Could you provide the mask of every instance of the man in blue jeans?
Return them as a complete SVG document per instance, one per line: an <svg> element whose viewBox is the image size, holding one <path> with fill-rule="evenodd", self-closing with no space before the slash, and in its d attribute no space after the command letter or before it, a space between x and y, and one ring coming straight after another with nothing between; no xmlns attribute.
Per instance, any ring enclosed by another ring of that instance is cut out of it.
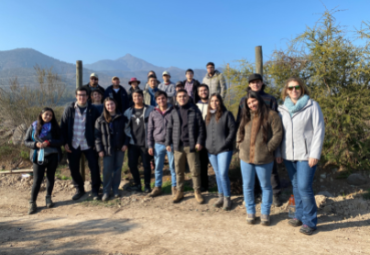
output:
<svg viewBox="0 0 370 255"><path fill-rule="evenodd" d="M173 151L168 152L165 145L167 125L170 120L171 113L174 108L166 102L168 102L168 97L166 92L160 90L155 93L155 99L158 106L150 113L148 123L148 153L152 156L154 156L155 164L155 187L149 195L151 197L159 196L162 192L162 184L163 170L165 155L167 155L169 164L169 168L171 173L172 189L172 195L176 195L176 175L174 163L174 156Z"/></svg>

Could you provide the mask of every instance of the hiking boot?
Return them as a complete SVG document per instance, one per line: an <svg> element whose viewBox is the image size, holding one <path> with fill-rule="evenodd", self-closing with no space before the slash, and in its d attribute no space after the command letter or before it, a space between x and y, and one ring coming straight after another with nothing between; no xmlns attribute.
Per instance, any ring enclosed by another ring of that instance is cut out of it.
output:
<svg viewBox="0 0 370 255"><path fill-rule="evenodd" d="M177 192L177 188L176 187L172 187L171 190L172 192L172 196L175 197Z"/></svg>
<svg viewBox="0 0 370 255"><path fill-rule="evenodd" d="M212 206L219 208L223 206L224 202L224 198L223 194L219 193L219 197L215 204Z"/></svg>
<svg viewBox="0 0 370 255"><path fill-rule="evenodd" d="M205 201L204 200L201 194L200 190L195 190L194 194L195 196L196 201L200 204L201 204Z"/></svg>
<svg viewBox="0 0 370 255"><path fill-rule="evenodd" d="M105 202L109 200L109 195L106 193L104 193L102 197L102 201Z"/></svg>
<svg viewBox="0 0 370 255"><path fill-rule="evenodd" d="M155 197L162 194L162 191L161 187L155 187L152 191L148 196L151 197Z"/></svg>
<svg viewBox="0 0 370 255"><path fill-rule="evenodd" d="M316 229L314 228L312 228L306 225L303 225L300 229L300 233L307 235L312 235Z"/></svg>
<svg viewBox="0 0 370 255"><path fill-rule="evenodd" d="M177 190L176 194L173 198L173 203L177 203L181 201L184 197L182 190L178 189Z"/></svg>
<svg viewBox="0 0 370 255"><path fill-rule="evenodd" d="M268 215L262 214L260 218L261 220L261 225L265 226L269 226L270 224L270 216Z"/></svg>
<svg viewBox="0 0 370 255"><path fill-rule="evenodd" d="M54 204L51 199L51 196L46 196L45 199L46 203L46 207L49 208L53 207L54 205Z"/></svg>
<svg viewBox="0 0 370 255"><path fill-rule="evenodd" d="M255 219L255 214L247 214L247 218L246 219L248 224L252 225L255 224L256 218Z"/></svg>
<svg viewBox="0 0 370 255"><path fill-rule="evenodd" d="M127 191L132 192L142 192L142 188L141 185L134 185L129 187L128 186Z"/></svg>
<svg viewBox="0 0 370 255"><path fill-rule="evenodd" d="M150 185L146 185L144 191L146 193L151 193L152 191Z"/></svg>
<svg viewBox="0 0 370 255"><path fill-rule="evenodd" d="M30 201L29 203L29 207L28 214L31 214L36 213L37 209L37 206L35 201Z"/></svg>
<svg viewBox="0 0 370 255"><path fill-rule="evenodd" d="M292 218L294 219L290 219L288 222L288 224L294 227L297 227L302 225L302 222L296 218Z"/></svg>
<svg viewBox="0 0 370 255"><path fill-rule="evenodd" d="M100 199L99 198L98 192L92 192L93 201L94 200L96 201Z"/></svg>
<svg viewBox="0 0 370 255"><path fill-rule="evenodd" d="M76 200L80 199L84 194L85 196L85 191L77 191L73 197L72 196L72 200Z"/></svg>
<svg viewBox="0 0 370 255"><path fill-rule="evenodd" d="M231 205L232 203L230 197L226 197L225 195L223 205L224 205L223 208L223 210L227 211L231 209Z"/></svg>
<svg viewBox="0 0 370 255"><path fill-rule="evenodd" d="M282 201L281 203L280 196L278 195L273 195L273 200L272 204L276 207L278 207L282 206Z"/></svg>

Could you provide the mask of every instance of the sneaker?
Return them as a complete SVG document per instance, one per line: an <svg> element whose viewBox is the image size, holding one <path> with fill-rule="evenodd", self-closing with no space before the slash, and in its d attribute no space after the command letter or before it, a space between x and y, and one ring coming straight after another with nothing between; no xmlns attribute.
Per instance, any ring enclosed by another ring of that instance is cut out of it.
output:
<svg viewBox="0 0 370 255"><path fill-rule="evenodd" d="M144 191L146 193L151 193L152 191L150 186L148 185L146 185Z"/></svg>
<svg viewBox="0 0 370 255"><path fill-rule="evenodd" d="M282 206L282 201L281 203L280 196L278 195L273 195L273 200L272 204L276 207L278 207Z"/></svg>
<svg viewBox="0 0 370 255"><path fill-rule="evenodd" d="M77 191L76 193L72 198L72 200L77 200L81 198L81 196L82 198L84 194L85 196L85 191Z"/></svg>
<svg viewBox="0 0 370 255"><path fill-rule="evenodd" d="M98 192L93 192L92 194L93 200L97 201L98 199L99 201L99 197Z"/></svg>
<svg viewBox="0 0 370 255"><path fill-rule="evenodd" d="M51 196L46 196L45 199L46 203L46 207L49 208L53 207L54 205L54 204L51 199Z"/></svg>
<svg viewBox="0 0 370 255"><path fill-rule="evenodd" d="M127 191L132 192L142 192L142 188L141 185L134 185L129 187L128 186Z"/></svg>
<svg viewBox="0 0 370 255"><path fill-rule="evenodd" d="M262 214L260 218L261 220L261 225L265 226L269 226L270 224L270 216L268 215Z"/></svg>
<svg viewBox="0 0 370 255"><path fill-rule="evenodd" d="M37 211L37 207L36 202L32 201L29 202L29 207L28 214L32 214L36 212Z"/></svg>
<svg viewBox="0 0 370 255"><path fill-rule="evenodd" d="M114 193L114 198L119 198L120 196L117 192L115 195Z"/></svg>
<svg viewBox="0 0 370 255"><path fill-rule="evenodd" d="M292 218L294 219L290 219L288 222L288 224L294 227L297 227L302 225L302 222L296 218Z"/></svg>
<svg viewBox="0 0 370 255"><path fill-rule="evenodd" d="M223 206L224 202L224 198L223 194L219 193L219 197L217 201L215 201L217 202L213 204L213 206L219 208Z"/></svg>
<svg viewBox="0 0 370 255"><path fill-rule="evenodd" d="M246 219L248 224L252 225L255 224L256 218L255 219L255 214L247 214L247 218Z"/></svg>
<svg viewBox="0 0 370 255"><path fill-rule="evenodd" d="M312 228L306 225L303 225L300 229L300 233L307 235L312 235L313 233L316 229L314 228Z"/></svg>
<svg viewBox="0 0 370 255"><path fill-rule="evenodd" d="M105 193L104 193L102 198L102 202L103 200L104 202L109 200L109 195Z"/></svg>
<svg viewBox="0 0 370 255"><path fill-rule="evenodd" d="M231 199L230 197L226 197L225 195L224 200L224 204L223 202L224 207L223 205L223 210L227 211L231 209L232 201L231 203Z"/></svg>

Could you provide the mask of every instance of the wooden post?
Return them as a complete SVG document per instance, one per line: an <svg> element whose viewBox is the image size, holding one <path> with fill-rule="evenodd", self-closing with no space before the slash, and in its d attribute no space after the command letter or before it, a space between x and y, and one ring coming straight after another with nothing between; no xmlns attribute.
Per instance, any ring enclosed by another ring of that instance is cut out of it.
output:
<svg viewBox="0 0 370 255"><path fill-rule="evenodd" d="M255 59L256 73L263 75L263 61L262 46L256 46L255 49Z"/></svg>
<svg viewBox="0 0 370 255"><path fill-rule="evenodd" d="M77 60L79 61L76 61L76 88L82 87L83 79L83 65L81 60ZM84 182L85 182L85 159L84 154L81 154L80 165L80 173Z"/></svg>

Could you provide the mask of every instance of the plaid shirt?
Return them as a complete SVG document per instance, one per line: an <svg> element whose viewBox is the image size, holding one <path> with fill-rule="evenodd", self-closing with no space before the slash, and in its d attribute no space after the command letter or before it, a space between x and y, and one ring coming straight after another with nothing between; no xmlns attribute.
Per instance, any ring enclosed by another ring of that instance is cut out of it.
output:
<svg viewBox="0 0 370 255"><path fill-rule="evenodd" d="M84 110L82 114L81 113L80 109L78 109L77 101L74 107L75 109L75 114L73 130L73 134L72 145L74 149L78 149L80 147L81 150L87 150L90 148L87 143L85 136L86 120L86 116L87 108Z"/></svg>

